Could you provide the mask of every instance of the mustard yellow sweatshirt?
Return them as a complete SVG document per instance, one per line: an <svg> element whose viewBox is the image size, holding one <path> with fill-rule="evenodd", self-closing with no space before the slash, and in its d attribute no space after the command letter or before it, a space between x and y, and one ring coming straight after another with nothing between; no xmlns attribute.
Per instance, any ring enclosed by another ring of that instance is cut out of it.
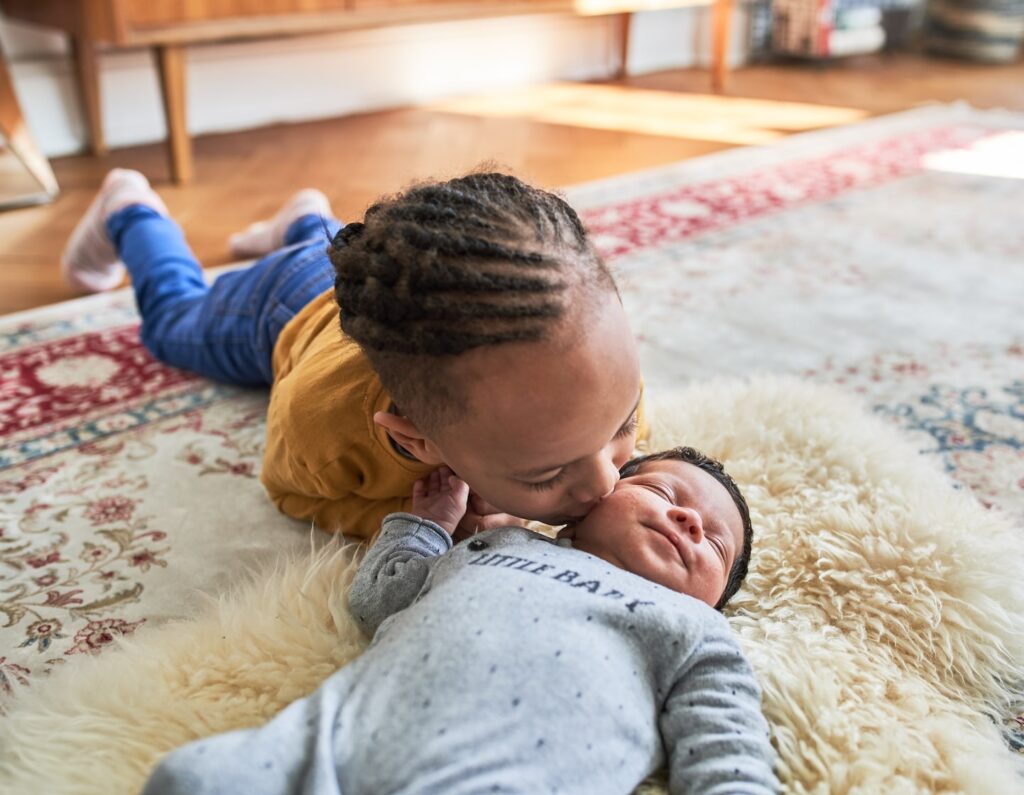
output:
<svg viewBox="0 0 1024 795"><path fill-rule="evenodd" d="M273 351L274 380L267 417L267 438L261 480L273 502L285 515L314 522L322 529L368 539L377 533L387 513L411 510L412 485L434 467L406 458L394 449L386 432L373 422L374 412L390 410L391 401L358 345L341 331L333 290L329 290L312 301L283 328ZM647 429L641 405L639 438L647 438Z"/></svg>

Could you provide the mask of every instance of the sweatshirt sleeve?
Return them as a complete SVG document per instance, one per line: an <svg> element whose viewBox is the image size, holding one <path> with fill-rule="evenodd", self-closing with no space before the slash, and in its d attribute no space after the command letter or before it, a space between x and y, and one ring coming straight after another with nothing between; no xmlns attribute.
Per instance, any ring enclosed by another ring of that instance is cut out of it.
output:
<svg viewBox="0 0 1024 795"><path fill-rule="evenodd" d="M340 431L346 448L344 453L323 463L311 463L306 459L315 444L307 440L301 432L289 433L289 421L279 418L272 427L268 418L268 436L261 477L261 481L275 506L283 513L293 518L315 523L319 529L332 533L339 532L366 540L375 536L387 514L410 510L412 488L416 479L432 469L417 462L403 466L391 461L368 437Z"/></svg>
<svg viewBox="0 0 1024 795"><path fill-rule="evenodd" d="M444 529L432 522L407 513L394 513L385 518L380 535L367 553L358 570L349 593L349 610L366 635L372 637L386 618L410 605L420 593L428 577L433 560L452 548L452 539Z"/></svg>
<svg viewBox="0 0 1024 795"><path fill-rule="evenodd" d="M374 414L390 407L390 399L365 356L354 342L341 334L332 293L314 302L320 307L303 321L302 312L284 329L294 336L291 347L275 348L275 377L267 413L266 440L260 479L276 507L288 516L315 524L327 532L341 532L368 540L376 535L386 514L410 509L413 484L434 467L400 455L393 447L385 431L374 424Z"/></svg>
<svg viewBox="0 0 1024 795"><path fill-rule="evenodd" d="M708 633L682 667L665 703L659 722L668 758L670 794L699 793L703 795L766 795L779 792L779 783L773 771L775 755L769 740L769 728L760 708L760 691L753 673L725 621Z"/></svg>
<svg viewBox="0 0 1024 795"><path fill-rule="evenodd" d="M339 532L359 539L370 539L380 527L385 517L391 513L407 511L411 508L411 498L398 498L369 499L353 493L333 498L272 491L267 488L272 500L280 511L294 518L315 522L318 528L332 533Z"/></svg>

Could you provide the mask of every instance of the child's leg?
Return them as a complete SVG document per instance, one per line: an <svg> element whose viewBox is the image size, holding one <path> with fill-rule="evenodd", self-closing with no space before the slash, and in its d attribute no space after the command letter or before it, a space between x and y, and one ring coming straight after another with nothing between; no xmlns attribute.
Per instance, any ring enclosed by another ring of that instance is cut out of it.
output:
<svg viewBox="0 0 1024 795"><path fill-rule="evenodd" d="M73 231L61 257L61 270L66 281L77 289L90 292L104 291L116 288L123 281L125 268L118 258L105 226L107 219L115 212L130 205L144 205L167 217L169 213L161 198L153 191L145 177L140 172L124 169L113 169L107 174L99 191Z"/></svg>
<svg viewBox="0 0 1024 795"><path fill-rule="evenodd" d="M166 363L219 380L241 385L269 384L252 344L252 321L227 312L207 285L200 265L188 246L178 224L145 206L131 205L111 215L107 222L108 235L129 272L142 321L140 335L143 343L155 357Z"/></svg>
<svg viewBox="0 0 1024 795"><path fill-rule="evenodd" d="M272 380L272 350L280 329L308 302L333 285L333 270L326 255L327 244L339 226L336 220L311 216L293 218L281 234L290 242L305 241L305 245L295 246L272 254L247 269L226 274L209 287L200 266L177 225L168 216L167 209L141 173L117 169L108 174L101 189L72 234L61 262L67 280L82 288L96 291L118 286L128 266L142 319L141 340L162 361L223 381L244 385L270 384ZM290 201L274 219L286 218L318 191L305 191L302 202Z"/></svg>
<svg viewBox="0 0 1024 795"><path fill-rule="evenodd" d="M144 207L132 206L113 214L108 222L108 232L130 273L143 323L140 336L148 349L161 361L220 380L242 385L272 384L272 351L281 328L313 298L333 286L334 271L326 255L328 230L337 229L337 222L309 216L297 220L288 237L305 237L305 243L275 252L247 268L226 273L208 287L201 268L184 239L176 223Z"/></svg>
<svg viewBox="0 0 1024 795"><path fill-rule="evenodd" d="M291 246L310 241L317 241L326 247L333 239L341 227L341 223L329 214L316 213L303 215L297 218L286 228L282 240L282 246Z"/></svg>
<svg viewBox="0 0 1024 795"><path fill-rule="evenodd" d="M229 249L235 257L253 257L267 254L286 245L291 245L309 238L305 237L289 239L288 232L297 220L309 216L331 218L331 210L328 199L323 193L315 189L304 189L293 195L278 211L272 218L256 222L244 230L229 237Z"/></svg>

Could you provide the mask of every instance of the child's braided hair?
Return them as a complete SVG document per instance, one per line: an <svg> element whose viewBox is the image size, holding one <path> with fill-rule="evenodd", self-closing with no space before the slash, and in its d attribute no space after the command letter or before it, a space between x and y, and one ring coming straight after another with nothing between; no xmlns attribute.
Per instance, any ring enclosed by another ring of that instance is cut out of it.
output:
<svg viewBox="0 0 1024 795"><path fill-rule="evenodd" d="M563 199L504 173L480 172L447 181L416 185L401 194L375 202L366 212L364 222L347 224L335 237L329 254L336 271L335 290L343 331L360 345L398 407L421 425L452 418L448 408L460 409L459 395L445 379L445 364L454 357L477 347L550 339L578 289L615 291L614 279L590 242L578 215Z"/></svg>

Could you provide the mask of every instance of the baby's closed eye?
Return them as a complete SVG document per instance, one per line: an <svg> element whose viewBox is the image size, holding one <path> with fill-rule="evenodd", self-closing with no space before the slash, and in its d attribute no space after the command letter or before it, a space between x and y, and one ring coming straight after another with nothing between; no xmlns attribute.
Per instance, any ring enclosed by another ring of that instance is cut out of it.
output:
<svg viewBox="0 0 1024 795"><path fill-rule="evenodd" d="M670 489L662 484L655 482L644 483L645 487L670 503L674 505L678 505L674 495Z"/></svg>

